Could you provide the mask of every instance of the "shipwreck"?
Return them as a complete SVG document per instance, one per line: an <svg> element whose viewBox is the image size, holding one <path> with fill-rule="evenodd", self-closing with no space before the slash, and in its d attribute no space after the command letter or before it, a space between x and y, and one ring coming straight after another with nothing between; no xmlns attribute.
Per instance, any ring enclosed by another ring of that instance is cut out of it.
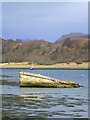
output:
<svg viewBox="0 0 90 120"><path fill-rule="evenodd" d="M79 87L81 86L77 83L72 81L64 81L60 80L50 77L39 74L35 74L24 72L20 72L20 82L19 80L20 87L45 87L60 88L72 88Z"/></svg>

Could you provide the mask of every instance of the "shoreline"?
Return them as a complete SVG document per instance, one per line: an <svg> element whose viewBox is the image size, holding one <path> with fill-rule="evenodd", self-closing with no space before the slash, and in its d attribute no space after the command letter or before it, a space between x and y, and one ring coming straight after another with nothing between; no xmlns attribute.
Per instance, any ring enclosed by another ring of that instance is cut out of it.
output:
<svg viewBox="0 0 90 120"><path fill-rule="evenodd" d="M82 69L80 70L86 69L86 70L90 69L89 62L83 62L82 64L72 63L61 63L50 65L41 65L33 64L33 70L34 69L51 69L49 70L54 69L58 70L57 69L72 70L74 69L75 71L75 69L78 70ZM17 63L11 62L13 63L1 63L0 65L0 69L30 69L32 66L31 64L28 64L28 62L23 62Z"/></svg>

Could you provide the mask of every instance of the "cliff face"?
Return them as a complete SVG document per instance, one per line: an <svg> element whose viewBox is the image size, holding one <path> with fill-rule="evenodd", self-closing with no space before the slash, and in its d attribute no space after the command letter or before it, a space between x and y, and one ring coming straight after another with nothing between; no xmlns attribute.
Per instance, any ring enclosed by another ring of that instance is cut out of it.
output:
<svg viewBox="0 0 90 120"><path fill-rule="evenodd" d="M42 40L34 40L26 42L17 41L9 40L1 40L2 42L2 62L18 62L27 61L31 63L44 64L50 64L63 62L67 62L67 63L71 62L75 62L79 63L89 61L88 58L88 53L89 49L90 39L84 38L67 38L67 39L57 42L53 44L49 42Z"/></svg>

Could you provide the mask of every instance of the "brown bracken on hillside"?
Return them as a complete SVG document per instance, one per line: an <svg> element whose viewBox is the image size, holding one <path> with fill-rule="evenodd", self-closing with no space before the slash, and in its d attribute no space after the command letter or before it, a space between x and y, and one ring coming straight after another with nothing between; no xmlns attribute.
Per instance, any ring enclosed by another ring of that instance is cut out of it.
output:
<svg viewBox="0 0 90 120"><path fill-rule="evenodd" d="M33 63L45 65L57 63L65 63L74 62L79 63L86 62L90 61L88 54L90 47L90 39L84 38L67 38L67 39L60 41L56 43L52 43L42 40L33 40L26 42L18 41L8 40L0 39L0 40L2 43L2 62L19 62L28 61L30 63L34 62Z"/></svg>

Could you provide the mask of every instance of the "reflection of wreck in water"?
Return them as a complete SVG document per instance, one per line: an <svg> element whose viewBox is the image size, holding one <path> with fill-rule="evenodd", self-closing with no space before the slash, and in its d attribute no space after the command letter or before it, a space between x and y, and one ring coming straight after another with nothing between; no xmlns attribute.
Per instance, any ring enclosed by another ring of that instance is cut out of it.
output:
<svg viewBox="0 0 90 120"><path fill-rule="evenodd" d="M80 87L80 85L75 82L69 81L63 81L59 80L49 77L39 74L35 74L24 72L20 72L20 86L23 87L56 87L57 88L58 87L63 88L67 88Z"/></svg>
<svg viewBox="0 0 90 120"><path fill-rule="evenodd" d="M52 93L44 92L27 92L29 93L24 93L20 95L20 98L26 100L32 100L30 101L34 100L32 101L38 100L42 100L40 101L45 100L51 98L53 98ZM56 92L56 94L57 94L57 93Z"/></svg>
<svg viewBox="0 0 90 120"><path fill-rule="evenodd" d="M35 95L29 95L25 94L27 95L20 95L21 98L28 100L42 100L50 97L46 95L47 96Z"/></svg>

